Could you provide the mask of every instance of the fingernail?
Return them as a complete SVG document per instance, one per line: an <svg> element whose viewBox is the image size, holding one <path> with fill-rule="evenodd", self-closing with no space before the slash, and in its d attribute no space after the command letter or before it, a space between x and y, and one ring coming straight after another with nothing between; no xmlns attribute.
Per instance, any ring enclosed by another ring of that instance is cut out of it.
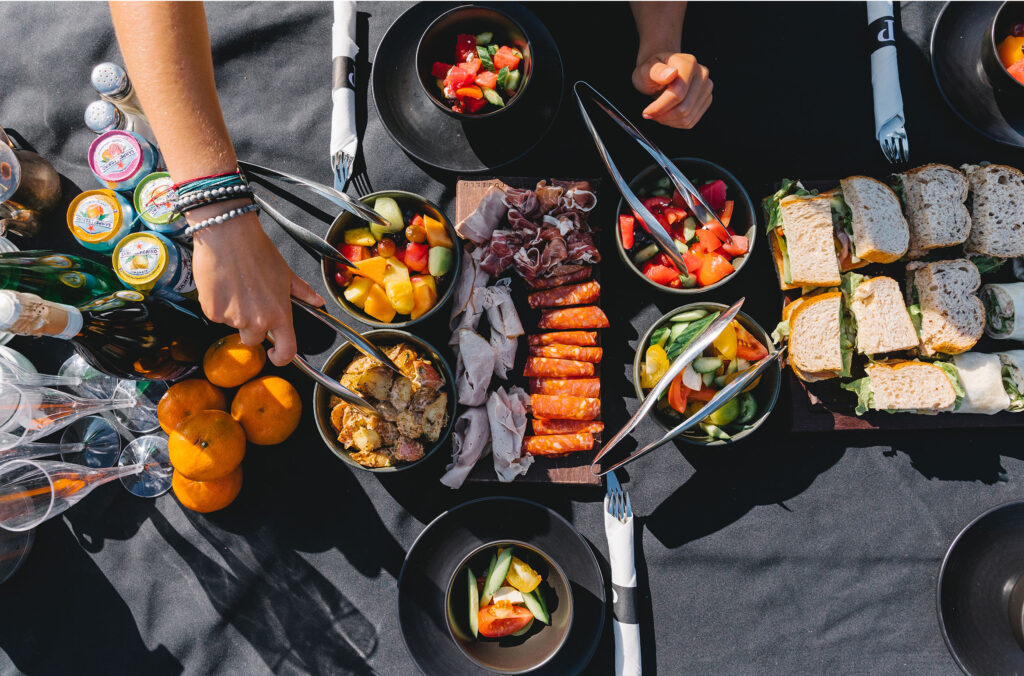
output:
<svg viewBox="0 0 1024 676"><path fill-rule="evenodd" d="M651 119L652 117L649 113L645 112L641 116L645 119Z"/></svg>
<svg viewBox="0 0 1024 676"><path fill-rule="evenodd" d="M667 65L662 65L659 70L658 77L662 79L666 78L675 73L675 69Z"/></svg>

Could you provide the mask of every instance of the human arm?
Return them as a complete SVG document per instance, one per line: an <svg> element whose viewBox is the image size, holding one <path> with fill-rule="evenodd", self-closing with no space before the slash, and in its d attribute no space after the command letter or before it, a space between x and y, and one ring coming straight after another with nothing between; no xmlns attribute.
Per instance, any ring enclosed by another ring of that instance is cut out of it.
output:
<svg viewBox="0 0 1024 676"><path fill-rule="evenodd" d="M707 68L698 63L693 55L680 52L682 32L687 2L630 2L639 37L639 47L632 79L636 90L657 98L643 110L643 116L668 126L690 129L697 123L709 107L712 99L712 85Z"/></svg>
<svg viewBox="0 0 1024 676"><path fill-rule="evenodd" d="M237 160L222 114L217 94L204 7L201 2L110 2L111 13L126 66L166 162L169 173L176 182L237 170ZM211 320L227 324L239 330L244 343L254 345L263 341L268 330L273 332L276 344L267 354L276 365L287 363L295 353L296 343L292 324L291 295L320 306L324 301L307 283L294 274L262 228L256 213L248 213L196 233L194 240L193 270L203 310ZM214 204L189 211L186 216L191 225L248 203L247 198Z"/></svg>

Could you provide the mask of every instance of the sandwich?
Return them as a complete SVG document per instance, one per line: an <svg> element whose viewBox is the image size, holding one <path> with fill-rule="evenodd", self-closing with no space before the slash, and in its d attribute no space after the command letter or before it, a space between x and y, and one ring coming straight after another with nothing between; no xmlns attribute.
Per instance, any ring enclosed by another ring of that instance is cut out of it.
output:
<svg viewBox="0 0 1024 676"><path fill-rule="evenodd" d="M796 375L807 383L837 377L849 377L852 359L854 334L851 322L843 307L843 297L841 291L827 291L820 293L804 296L787 305L783 312L783 320L772 337L778 341L788 336L789 363Z"/></svg>
<svg viewBox="0 0 1024 676"><path fill-rule="evenodd" d="M847 306L852 314L856 329L856 346L859 353L873 355L917 348L919 343L918 335L910 315L904 303L904 298L898 282L890 277L883 276L868 278L853 272L843 275L843 291Z"/></svg>
<svg viewBox="0 0 1024 676"><path fill-rule="evenodd" d="M1024 281L1014 283L992 283L983 285L979 291L979 295L985 310L985 333L994 339L1001 339L1024 340ZM1021 310L1021 317L1016 316L1017 310Z"/></svg>
<svg viewBox="0 0 1024 676"><path fill-rule="evenodd" d="M880 410L892 413L901 412L932 413L955 410L961 403L964 393L957 370L952 363L944 362L932 363L914 360L889 360L869 363L865 368L866 377L842 385L842 388L855 393L859 399L854 413L861 415L870 410Z"/></svg>
<svg viewBox="0 0 1024 676"><path fill-rule="evenodd" d="M990 415L1008 409L1012 403L1003 383L1002 364L999 355L970 352L952 357L964 392L962 402L954 409L959 413L973 413Z"/></svg>
<svg viewBox="0 0 1024 676"><path fill-rule="evenodd" d="M1001 366L1001 372L1003 385L1010 402L1007 411L1018 412L1024 411L1024 350L1013 350L997 353Z"/></svg>
<svg viewBox="0 0 1024 676"><path fill-rule="evenodd" d="M799 182L785 179L779 191L764 200L764 206L768 233L782 290L804 287L837 286L840 282L840 267L837 255L829 196L813 194L805 189Z"/></svg>
<svg viewBox="0 0 1024 676"><path fill-rule="evenodd" d="M1003 258L1012 258L1024 256L1024 175L1017 169L1003 165L990 164L985 166L967 165L961 167L967 176L971 201L971 227L964 251L969 254L979 254Z"/></svg>
<svg viewBox="0 0 1024 676"><path fill-rule="evenodd" d="M956 259L926 263L914 262L907 265L907 296L908 310L918 330L921 353L928 357L937 353L958 354L970 350L983 335L985 323L985 312L981 301L975 294L980 285L980 275L976 266L967 259Z"/></svg>
<svg viewBox="0 0 1024 676"><path fill-rule="evenodd" d="M838 234L841 240L848 239L852 245L851 256L862 261L881 263L892 263L907 254L910 238L908 224L902 212L899 200L893 190L883 183L865 176L851 176L840 181L840 189L831 192L833 212L837 215Z"/></svg>
<svg viewBox="0 0 1024 676"><path fill-rule="evenodd" d="M928 164L895 176L894 187L901 199L909 226L910 239L909 256L914 259L922 257L934 249L959 245L966 241L971 229L971 218L965 203L968 196L968 181L965 175L953 167L942 164Z"/></svg>

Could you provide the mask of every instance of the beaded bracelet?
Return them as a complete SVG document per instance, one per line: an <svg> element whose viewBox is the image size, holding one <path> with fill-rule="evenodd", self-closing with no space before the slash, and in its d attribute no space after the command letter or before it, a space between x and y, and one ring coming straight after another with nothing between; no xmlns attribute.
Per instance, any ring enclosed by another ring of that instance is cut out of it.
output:
<svg viewBox="0 0 1024 676"><path fill-rule="evenodd" d="M184 233L185 236L191 236L198 232L214 225L223 223L231 219L247 213L260 210L257 204L250 204L243 207L231 210L223 214L209 218L187 228Z"/></svg>
<svg viewBox="0 0 1024 676"><path fill-rule="evenodd" d="M253 196L253 190L247 185L238 184L229 186L213 188L194 192L179 197L171 206L176 213L184 214L193 209L219 202L234 199Z"/></svg>

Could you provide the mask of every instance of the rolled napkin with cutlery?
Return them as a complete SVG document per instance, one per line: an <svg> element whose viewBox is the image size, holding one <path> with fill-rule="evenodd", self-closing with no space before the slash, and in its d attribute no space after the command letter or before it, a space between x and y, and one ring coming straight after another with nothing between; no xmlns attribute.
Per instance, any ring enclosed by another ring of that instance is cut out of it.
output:
<svg viewBox="0 0 1024 676"><path fill-rule="evenodd" d="M333 105L331 123L330 154L336 189L342 191L350 177L358 146L355 106L355 60L359 50L356 41L356 3L350 0L334 0L334 22L332 28L332 97Z"/></svg>
<svg viewBox="0 0 1024 676"><path fill-rule="evenodd" d="M634 557L634 525L632 515L620 520L609 514L609 497L604 500L604 519L609 551L613 599L613 636L615 648L615 676L638 676L641 672L641 658L636 571Z"/></svg>
<svg viewBox="0 0 1024 676"><path fill-rule="evenodd" d="M895 38L896 34L893 2L889 0L867 0L868 39L872 78L876 138L883 147L884 152L886 138L902 137L905 143L906 136L904 107L900 88ZM904 156L901 161L907 161Z"/></svg>

